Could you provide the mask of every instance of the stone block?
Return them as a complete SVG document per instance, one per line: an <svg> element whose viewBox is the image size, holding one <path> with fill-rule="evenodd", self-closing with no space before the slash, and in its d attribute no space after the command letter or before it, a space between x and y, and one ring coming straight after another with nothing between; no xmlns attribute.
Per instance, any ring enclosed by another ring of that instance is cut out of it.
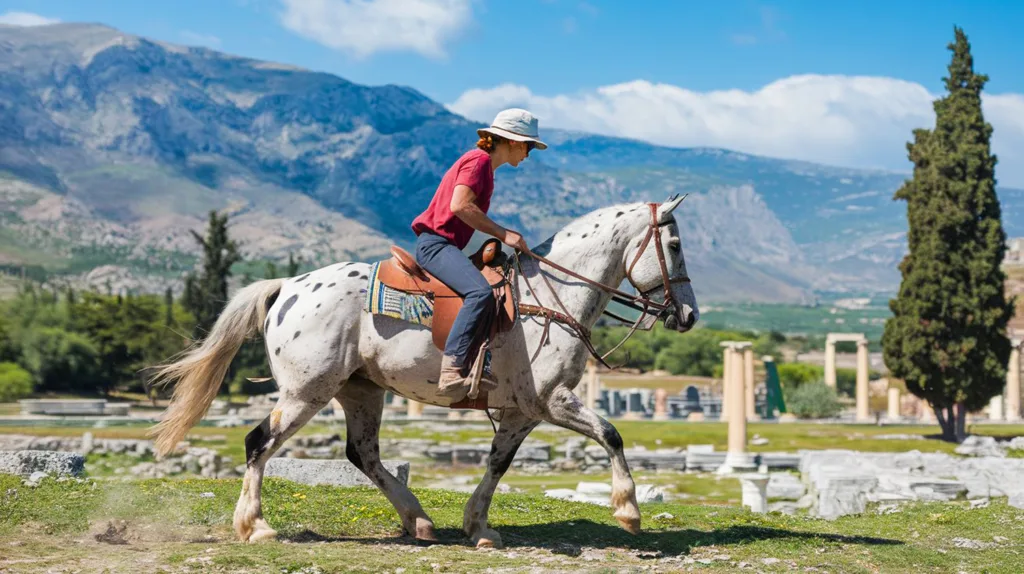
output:
<svg viewBox="0 0 1024 574"><path fill-rule="evenodd" d="M592 482L579 482L575 491L584 494L589 494L610 496L612 492L612 486L606 483Z"/></svg>
<svg viewBox="0 0 1024 574"><path fill-rule="evenodd" d="M988 436L970 435L953 451L958 454L970 456L986 456L1001 457L1006 456L1006 452L997 442L995 437Z"/></svg>
<svg viewBox="0 0 1024 574"><path fill-rule="evenodd" d="M632 468L658 470L666 469L675 470L685 470L687 465L687 453L676 451L652 451L640 449L626 449L624 453L627 463Z"/></svg>
<svg viewBox="0 0 1024 574"><path fill-rule="evenodd" d="M788 473L771 473L767 484L766 495L768 499L785 500L798 500L805 494L806 490L805 486L798 477Z"/></svg>
<svg viewBox="0 0 1024 574"><path fill-rule="evenodd" d="M847 515L863 513L866 508L867 494L874 486L877 480L872 477L840 477L836 476L829 479L824 488L819 490L818 494L817 507L815 514L821 518L832 519Z"/></svg>
<svg viewBox="0 0 1024 574"><path fill-rule="evenodd" d="M665 492L663 488L655 485L645 485L636 485L636 495L638 504L641 504L657 502L663 502L665 497Z"/></svg>
<svg viewBox="0 0 1024 574"><path fill-rule="evenodd" d="M33 450L21 450L19 451L0 451L0 473L19 475L23 477L29 477L35 472L43 472L53 477L66 476L82 476L85 460L81 453Z"/></svg>
<svg viewBox="0 0 1024 574"><path fill-rule="evenodd" d="M274 457L270 459L266 465L265 476L284 479L308 485L328 485L345 487L360 486L373 486L372 482L357 468L347 460L330 459L326 460L316 459L295 459ZM383 461L383 466L402 483L408 485L410 463L403 461Z"/></svg>

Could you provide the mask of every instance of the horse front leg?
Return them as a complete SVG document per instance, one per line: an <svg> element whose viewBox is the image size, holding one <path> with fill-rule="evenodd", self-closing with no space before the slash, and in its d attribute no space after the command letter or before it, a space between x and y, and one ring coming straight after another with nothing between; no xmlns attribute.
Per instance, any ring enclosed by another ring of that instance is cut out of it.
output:
<svg viewBox="0 0 1024 574"><path fill-rule="evenodd" d="M550 423L579 433L595 441L605 448L610 458L612 471L612 489L611 502L614 509L613 515L624 529L633 534L639 534L641 518L636 498L635 485L624 456L622 437L614 426L591 409L587 408L573 392L565 387L560 387L551 394L547 404L546 421Z"/></svg>
<svg viewBox="0 0 1024 574"><path fill-rule="evenodd" d="M498 430L493 440L485 474L467 503L464 513L464 531L478 548L494 547L501 548L502 542L499 534L488 526L488 513L495 489L512 462L518 449L526 437L541 421L529 418L517 409L504 411Z"/></svg>

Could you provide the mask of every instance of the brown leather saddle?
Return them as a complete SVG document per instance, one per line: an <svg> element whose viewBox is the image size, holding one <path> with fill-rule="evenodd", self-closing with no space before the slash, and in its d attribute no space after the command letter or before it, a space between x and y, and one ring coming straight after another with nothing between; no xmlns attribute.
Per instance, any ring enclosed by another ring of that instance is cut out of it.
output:
<svg viewBox="0 0 1024 574"><path fill-rule="evenodd" d="M384 285L403 292L425 295L433 303L433 315L431 325L433 342L439 350L443 349L454 321L463 304L463 298L448 286L419 266L414 257L399 246L391 246L392 258L381 262L377 277ZM517 319L517 310L513 295L510 266L507 277L504 271L506 258L497 239L488 239L470 258L475 267L481 272L493 289L496 301L496 307L484 326L487 343L491 342L496 334L510 330ZM482 342L482 336L474 342L474 349ZM473 358L471 354L466 363L471 363Z"/></svg>

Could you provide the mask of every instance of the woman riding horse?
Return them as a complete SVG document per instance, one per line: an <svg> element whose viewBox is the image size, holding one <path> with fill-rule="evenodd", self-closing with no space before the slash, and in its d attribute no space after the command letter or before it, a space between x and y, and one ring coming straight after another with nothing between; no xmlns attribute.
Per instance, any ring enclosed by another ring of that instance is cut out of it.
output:
<svg viewBox="0 0 1024 574"><path fill-rule="evenodd" d="M415 255L418 264L464 298L464 302L453 324L445 345L437 390L448 396L464 396L469 383L466 378L467 358L471 351L478 325L495 306L495 299L488 282L463 252L475 231L485 232L512 248L529 254L529 250L521 233L501 227L487 216L494 187L494 171L506 163L516 168L535 149L545 150L547 145L538 139L538 120L526 110L514 108L498 113L490 127L479 129L476 148L463 154L447 171L426 210L413 220L412 227L417 236ZM493 390L498 385L490 371L489 361L485 357L480 384L482 390Z"/></svg>

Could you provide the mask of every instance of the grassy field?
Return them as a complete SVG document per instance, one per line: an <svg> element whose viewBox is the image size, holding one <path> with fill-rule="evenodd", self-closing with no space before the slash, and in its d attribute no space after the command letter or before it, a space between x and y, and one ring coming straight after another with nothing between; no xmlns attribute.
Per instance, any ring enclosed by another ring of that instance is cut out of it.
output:
<svg viewBox="0 0 1024 574"><path fill-rule="evenodd" d="M803 449L821 449L840 448L877 452L899 452L911 450L952 453L957 445L938 440L939 430L938 426L888 426L797 423L750 423L747 427L749 437L757 436L768 440L767 444L747 447L753 452L796 451ZM650 449L680 447L695 444L712 444L718 451L727 449L727 424L714 422L703 423L612 420L627 447L642 446ZM381 428L382 443L392 439L425 439L450 443L489 442L494 433L487 422L469 423L384 421ZM1 425L0 434L23 434L39 436L79 436L88 430L97 438L117 438L144 439L149 427L140 425L99 428L57 426L15 426ZM244 437L252 429L248 427L219 428L210 426L200 426L192 429L187 438L193 445L211 448L238 461L244 460ZM581 435L545 423L530 434L529 439L557 445L569 438ZM969 425L969 433L1007 438L1024 435L1024 425L984 425ZM345 432L344 424L331 425L312 423L300 429L299 435L335 433L344 438ZM887 435L907 435L921 438L900 439L878 438Z"/></svg>
<svg viewBox="0 0 1024 574"><path fill-rule="evenodd" d="M462 509L468 495L446 491L414 491L439 529L440 543L425 547L400 536L400 523L394 510L377 490L303 486L271 478L264 483L264 513L270 524L279 530L280 540L252 545L235 542L230 524L240 480L215 480L57 483L49 480L32 489L15 477L0 474L0 572L238 572L313 573L344 571L395 572L490 572L735 571L741 569L765 572L1019 572L1024 544L1024 513L1000 502L972 511L967 503L913 504L894 514L872 513L830 521L780 515L755 515L738 508L667 504L642 505L645 532L633 537L616 526L607 508L519 494L496 494L491 512L491 524L504 538L506 549L477 551L460 532Z"/></svg>

